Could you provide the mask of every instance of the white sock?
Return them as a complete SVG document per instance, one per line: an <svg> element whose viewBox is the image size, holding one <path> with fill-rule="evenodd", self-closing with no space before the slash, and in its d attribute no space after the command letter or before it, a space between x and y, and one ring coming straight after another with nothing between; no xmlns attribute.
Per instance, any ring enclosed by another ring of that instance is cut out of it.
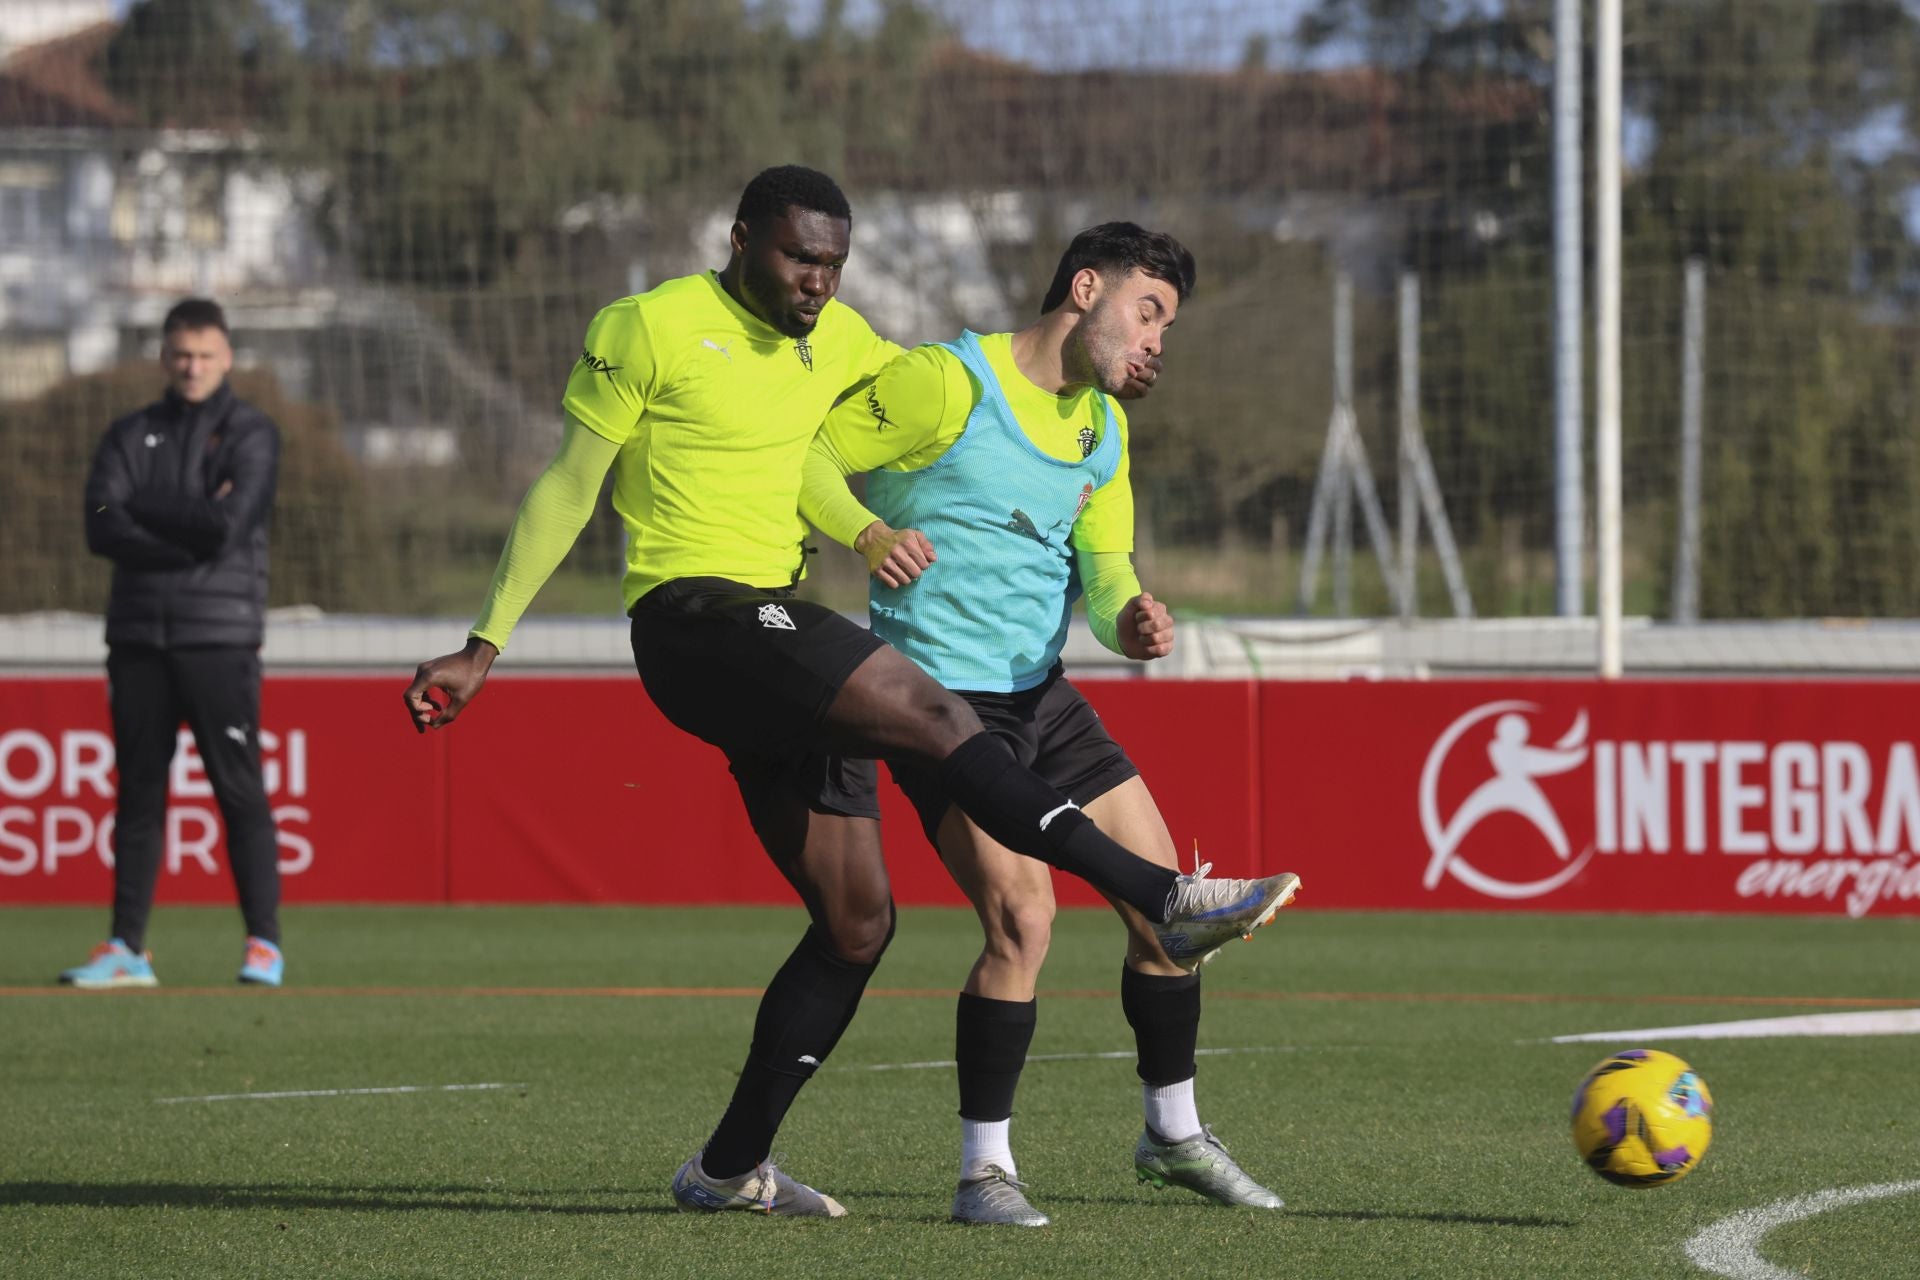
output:
<svg viewBox="0 0 1920 1280"><path fill-rule="evenodd" d="M1143 1083L1143 1101L1146 1126L1164 1140L1174 1142L1183 1141L1199 1136L1202 1128L1194 1098L1194 1077L1169 1085L1157 1086Z"/></svg>
<svg viewBox="0 0 1920 1280"><path fill-rule="evenodd" d="M963 1181L985 1175L989 1165L997 1165L1010 1177L1017 1177L1017 1171L1009 1143L1010 1119L995 1121L975 1121L962 1117L962 1156L961 1177Z"/></svg>

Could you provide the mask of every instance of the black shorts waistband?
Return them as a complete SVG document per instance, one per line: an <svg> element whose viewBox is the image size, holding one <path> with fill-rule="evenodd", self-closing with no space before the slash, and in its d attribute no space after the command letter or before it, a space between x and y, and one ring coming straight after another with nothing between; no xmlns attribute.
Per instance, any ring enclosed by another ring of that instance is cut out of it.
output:
<svg viewBox="0 0 1920 1280"><path fill-rule="evenodd" d="M693 601L750 596L757 596L778 599L792 599L796 593L795 586L764 587L726 578L701 576L671 579L658 585L643 595L627 612L630 618L642 608L677 608Z"/></svg>

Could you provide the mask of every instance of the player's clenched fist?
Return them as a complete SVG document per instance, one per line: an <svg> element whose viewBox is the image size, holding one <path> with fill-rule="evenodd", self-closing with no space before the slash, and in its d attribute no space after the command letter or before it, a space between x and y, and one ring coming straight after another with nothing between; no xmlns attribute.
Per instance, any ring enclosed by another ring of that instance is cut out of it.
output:
<svg viewBox="0 0 1920 1280"><path fill-rule="evenodd" d="M442 728L452 723L467 703L480 692L498 652L492 644L477 637L470 637L463 651L432 659L419 665L414 679L403 695L413 727L421 734L431 728ZM443 702L434 697L436 690L446 696Z"/></svg>
<svg viewBox="0 0 1920 1280"><path fill-rule="evenodd" d="M894 530L881 521L876 520L856 537L853 547L865 557L871 575L888 587L901 587L917 579L937 558L931 543L920 531L913 529Z"/></svg>
<svg viewBox="0 0 1920 1280"><path fill-rule="evenodd" d="M1144 591L1122 609L1117 626L1118 638L1126 656L1139 661L1167 656L1173 649L1174 620L1166 606Z"/></svg>

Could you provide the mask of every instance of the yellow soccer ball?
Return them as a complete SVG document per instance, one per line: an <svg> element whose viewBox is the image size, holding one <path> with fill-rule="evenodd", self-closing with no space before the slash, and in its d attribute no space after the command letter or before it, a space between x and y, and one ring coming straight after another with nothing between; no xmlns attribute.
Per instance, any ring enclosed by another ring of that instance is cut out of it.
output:
<svg viewBox="0 0 1920 1280"><path fill-rule="evenodd" d="M1614 1054L1595 1066L1580 1083L1572 1103L1572 1136L1580 1155L1598 1175L1617 1185L1639 1188L1668 1184L1690 1173L1704 1157L1711 1139L1713 1102L1706 1084L1681 1058L1659 1050L1631 1049Z"/></svg>

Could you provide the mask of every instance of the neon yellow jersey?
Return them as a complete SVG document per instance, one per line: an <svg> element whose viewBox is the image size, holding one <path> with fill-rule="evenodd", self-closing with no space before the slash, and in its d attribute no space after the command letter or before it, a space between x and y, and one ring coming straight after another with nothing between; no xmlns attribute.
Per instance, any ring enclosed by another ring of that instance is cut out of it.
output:
<svg viewBox="0 0 1920 1280"><path fill-rule="evenodd" d="M628 557L623 590L627 607L664 581L687 576L717 576L766 587L788 585L804 575L806 524L797 513L803 460L822 419L848 389L873 376L902 350L877 336L861 315L836 301L826 305L811 335L798 340L784 336L737 304L712 272L669 280L651 291L613 303L596 314L567 384L563 409L587 428L620 447L613 465L613 502L625 525Z"/></svg>
<svg viewBox="0 0 1920 1280"><path fill-rule="evenodd" d="M963 435L981 391L960 359L943 346L927 345L908 351L828 416L822 427L823 442L839 460L841 475L877 470L914 471L935 463ZM1024 433L1040 451L1071 462L1089 455L1105 433L1107 399L1090 385L1060 396L1035 385L1017 368L1009 332L980 336L979 345ZM1096 490L1074 524L1071 542L1077 551L1092 553L1130 553L1134 548L1135 511L1131 488L1127 417L1117 401L1112 403L1114 420L1121 434L1119 467L1110 481ZM874 517L850 502L826 517L822 530L847 545Z"/></svg>

